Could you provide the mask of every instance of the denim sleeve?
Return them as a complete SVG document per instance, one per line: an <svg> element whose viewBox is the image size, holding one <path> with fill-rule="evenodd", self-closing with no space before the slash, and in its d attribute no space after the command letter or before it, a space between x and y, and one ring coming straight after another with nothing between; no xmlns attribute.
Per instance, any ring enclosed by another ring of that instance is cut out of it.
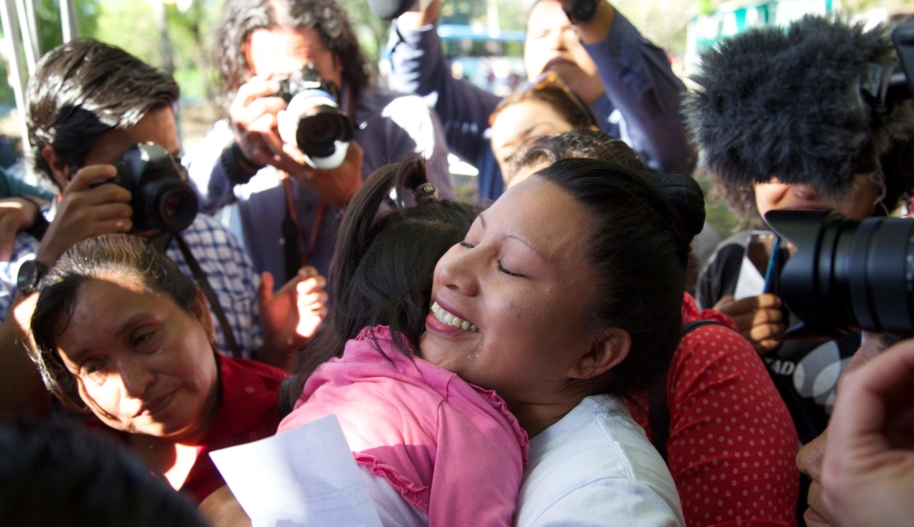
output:
<svg viewBox="0 0 914 527"><path fill-rule="evenodd" d="M442 51L441 42L434 25L414 30L399 29L396 19L392 25L389 45L392 69L390 76L390 86L393 90L420 95L438 113L444 129L446 141L452 152L471 163L478 159L482 150L489 147L483 134L488 128L488 117L502 98L485 91L467 82L454 79Z"/></svg>
<svg viewBox="0 0 914 527"><path fill-rule="evenodd" d="M673 73L665 52L643 37L638 31L618 10L609 36L603 41L584 46L596 64L609 99L622 115L630 144L650 168L657 171L674 172L690 175L695 166L696 156L688 141L680 109L680 98L685 89L683 84Z"/></svg>

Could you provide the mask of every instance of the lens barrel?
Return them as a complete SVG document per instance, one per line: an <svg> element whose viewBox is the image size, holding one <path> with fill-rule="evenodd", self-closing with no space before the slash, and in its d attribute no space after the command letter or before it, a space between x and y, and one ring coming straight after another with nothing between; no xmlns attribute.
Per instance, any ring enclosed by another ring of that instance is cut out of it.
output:
<svg viewBox="0 0 914 527"><path fill-rule="evenodd" d="M179 180L168 179L155 181L145 186L143 190L145 201L145 209L152 224L155 228L167 232L176 233L182 231L193 223L198 209L198 200L195 192L185 183Z"/></svg>
<svg viewBox="0 0 914 527"><path fill-rule="evenodd" d="M838 337L859 330L883 333L912 333L914 328L914 221L895 218L868 218L861 221L852 220L835 211L771 211L764 217L773 230L796 246L796 251L781 270L779 295L793 312L803 321L802 325L789 329L784 338Z"/></svg>
<svg viewBox="0 0 914 527"><path fill-rule="evenodd" d="M153 229L175 233L187 228L194 220L198 211L198 202L196 193L186 181L186 174L182 166L164 149L152 143L140 143L130 148L116 165L117 175L113 181L131 192L131 206L133 210L133 231L140 232Z"/></svg>

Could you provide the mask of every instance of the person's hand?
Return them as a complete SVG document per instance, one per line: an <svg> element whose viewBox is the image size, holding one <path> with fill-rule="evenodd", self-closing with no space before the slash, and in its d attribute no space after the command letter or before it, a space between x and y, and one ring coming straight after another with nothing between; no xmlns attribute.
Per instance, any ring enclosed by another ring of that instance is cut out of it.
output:
<svg viewBox="0 0 914 527"><path fill-rule="evenodd" d="M614 8L611 3L605 0L598 0L597 12L592 20L588 22L576 24L581 40L586 44L594 44L603 41L607 39L615 20L616 13ZM565 9L571 4L571 0L558 0Z"/></svg>
<svg viewBox="0 0 914 527"><path fill-rule="evenodd" d="M309 188L333 207L339 209L346 205L360 188L362 184L362 171L364 152L354 140L349 146L346 157L341 165L335 169L325 170L314 169L305 163L304 156L295 145L284 144L284 154L293 164L287 172Z"/></svg>
<svg viewBox="0 0 914 527"><path fill-rule="evenodd" d="M825 503L833 517L842 527L871 526L910 526L914 513L914 389L914 340L907 340L893 346L864 366L844 374L839 384L836 402L829 425L829 432L822 472L821 484L825 493Z"/></svg>
<svg viewBox="0 0 914 527"><path fill-rule="evenodd" d="M252 526L252 522L238 502L227 485L213 492L201 502L198 509L201 515L206 521L208 525L222 527L248 527Z"/></svg>
<svg viewBox="0 0 914 527"><path fill-rule="evenodd" d="M238 146L248 161L259 166L275 164L273 152L282 150L282 143L277 128L278 124L277 113L286 108L286 103L282 98L273 96L279 91L279 83L264 77L254 77L240 87L229 109L229 116Z"/></svg>
<svg viewBox="0 0 914 527"><path fill-rule="evenodd" d="M759 353L765 354L777 348L781 343L775 339L786 329L783 323L783 314L780 309L782 304L781 300L778 296L769 293L758 296L744 298L737 301L733 296L726 295L712 308L730 317L736 323L739 333L751 343Z"/></svg>
<svg viewBox="0 0 914 527"><path fill-rule="evenodd" d="M312 267L304 267L274 295L273 291L274 279L268 271L263 273L259 291L260 318L264 333L265 347L258 355L258 359L276 365L286 365L293 354L310 340L326 316L328 295L325 290L327 280ZM271 355L260 355L270 351Z"/></svg>
<svg viewBox="0 0 914 527"><path fill-rule="evenodd" d="M15 239L18 232L32 227L37 217L41 212L35 202L21 197L0 198L0 262L8 262L12 255Z"/></svg>
<svg viewBox="0 0 914 527"><path fill-rule="evenodd" d="M129 204L131 197L130 191L116 184L102 184L94 188L90 186L93 181L110 179L116 176L116 168L112 165L92 165L80 169L68 184L61 197L54 220L50 224L36 253L36 259L48 268L71 246L91 237L107 234L130 231L132 227L131 219L133 211Z"/></svg>

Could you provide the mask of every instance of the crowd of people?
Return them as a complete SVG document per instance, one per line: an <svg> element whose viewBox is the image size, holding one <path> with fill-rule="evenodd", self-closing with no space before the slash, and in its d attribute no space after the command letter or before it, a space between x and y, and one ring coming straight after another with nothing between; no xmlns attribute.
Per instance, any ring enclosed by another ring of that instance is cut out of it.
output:
<svg viewBox="0 0 914 527"><path fill-rule="evenodd" d="M824 526L905 525L912 515L914 347L906 334L876 332L865 326L831 339L780 340L786 328L802 322L779 295L774 276L796 248L778 237L759 260L752 232L734 233L702 267L692 253L695 237L706 228L704 193L692 176L699 156L735 209L761 230L770 210L837 210L852 219L887 217L914 191L914 103L888 87L899 61L884 26L867 29L836 18L805 17L784 28L754 28L703 52L691 91L674 75L666 58L608 0L593 0L593 17L581 21L565 0L537 0L530 9L523 57L529 81L503 99L452 77L436 31L442 0L427 2L392 21L390 90L376 86L345 10L334 0L226 0L214 35L213 63L219 75L224 116L191 152L180 153L175 117L180 91L175 79L116 47L89 39L68 42L42 56L27 89L28 165L59 190L51 196L0 173L0 481L0 523L12 525L248 525L252 523L208 454L336 416L381 523L386 526L455 525ZM457 201L446 165L449 151L478 167L479 203ZM237 203L242 240L209 214ZM314 462L289 456L290 468ZM297 91L312 97L303 110Z"/></svg>

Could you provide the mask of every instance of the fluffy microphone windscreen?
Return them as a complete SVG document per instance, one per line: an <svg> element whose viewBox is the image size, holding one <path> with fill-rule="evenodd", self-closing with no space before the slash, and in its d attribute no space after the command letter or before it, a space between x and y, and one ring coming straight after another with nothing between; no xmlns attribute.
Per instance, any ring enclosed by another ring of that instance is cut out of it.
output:
<svg viewBox="0 0 914 527"><path fill-rule="evenodd" d="M704 155L706 165L730 188L743 188L768 181L775 175L781 182L810 184L831 197L841 197L851 190L855 174L871 172L879 168L878 161L895 137L911 137L912 125L909 108L905 110L905 119L899 120L896 113L882 115L871 108L871 101L861 93L861 84L873 67L893 68L897 61L893 47L882 26L869 30L839 20L807 16L793 23L786 29L774 27L756 28L731 38L702 53L698 73L692 77L699 88L686 96L684 111L688 126Z"/></svg>

